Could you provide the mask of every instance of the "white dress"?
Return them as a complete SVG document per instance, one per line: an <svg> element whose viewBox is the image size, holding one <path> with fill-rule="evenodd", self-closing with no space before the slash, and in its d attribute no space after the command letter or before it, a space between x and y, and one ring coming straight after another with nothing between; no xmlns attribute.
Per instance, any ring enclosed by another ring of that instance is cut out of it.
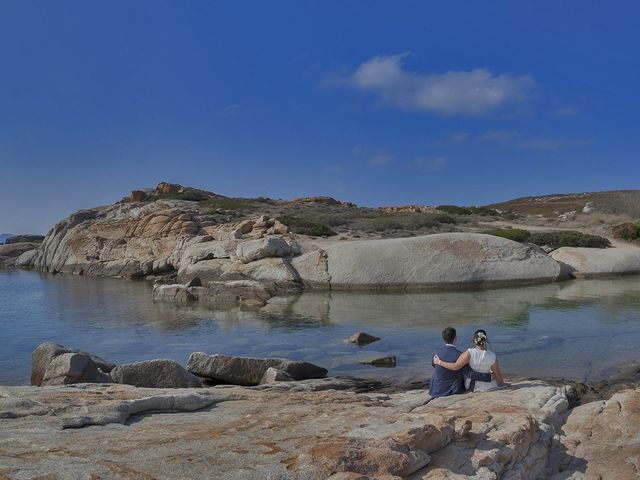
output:
<svg viewBox="0 0 640 480"><path fill-rule="evenodd" d="M470 355L469 365L474 371L482 373L491 373L491 366L496 362L496 354L490 351L477 348L469 348L468 351ZM497 381L492 377L492 381L488 382L476 381L474 391L485 391L497 388ZM465 377L465 385L466 389L470 389L470 379Z"/></svg>

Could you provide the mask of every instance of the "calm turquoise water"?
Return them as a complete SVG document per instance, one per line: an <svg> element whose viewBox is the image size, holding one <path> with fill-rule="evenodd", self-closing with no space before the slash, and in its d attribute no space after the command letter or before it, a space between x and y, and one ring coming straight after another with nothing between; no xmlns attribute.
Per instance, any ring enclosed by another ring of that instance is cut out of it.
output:
<svg viewBox="0 0 640 480"><path fill-rule="evenodd" d="M275 356L307 360L329 368L332 375L347 374L404 381L428 378L431 372L430 361L432 348L440 343L440 330L450 324L458 329L460 347L466 347L474 329L484 326L506 374L580 379L605 377L618 365L640 360L640 277L582 281L522 288L484 291L415 294L306 294L299 297L275 301L261 313L236 310L219 312L152 302L150 284L140 281L45 275L24 271L0 270L0 384L25 384L29 382L31 352L39 343L50 340L91 352L117 363L164 357L186 364L189 354L194 351L252 356ZM383 339L361 349L343 340L360 329ZM360 365L358 361L394 354L399 359L397 368L378 368Z"/></svg>

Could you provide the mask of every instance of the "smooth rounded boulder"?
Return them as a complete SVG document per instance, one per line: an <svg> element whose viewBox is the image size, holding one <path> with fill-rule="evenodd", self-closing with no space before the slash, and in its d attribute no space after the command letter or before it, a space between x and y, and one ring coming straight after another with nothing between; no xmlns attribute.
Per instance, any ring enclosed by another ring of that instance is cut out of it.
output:
<svg viewBox="0 0 640 480"><path fill-rule="evenodd" d="M327 266L331 289L389 289L415 291L433 289L482 286L486 287L531 284L560 280L562 273L560 265L537 247L516 242L492 235L472 233L443 233L410 238L371 240L336 243L326 248Z"/></svg>
<svg viewBox="0 0 640 480"><path fill-rule="evenodd" d="M576 247L561 247L550 253L551 257L567 266L571 274L576 277L588 277L627 274L635 274L640 273L640 248L634 247L606 248L607 249Z"/></svg>
<svg viewBox="0 0 640 480"><path fill-rule="evenodd" d="M190 373L183 367L175 361L166 359L156 359L152 360L120 365L116 366L111 372L111 377L115 383L131 385L138 387L157 388L197 388L202 387L201 381L194 375Z"/></svg>

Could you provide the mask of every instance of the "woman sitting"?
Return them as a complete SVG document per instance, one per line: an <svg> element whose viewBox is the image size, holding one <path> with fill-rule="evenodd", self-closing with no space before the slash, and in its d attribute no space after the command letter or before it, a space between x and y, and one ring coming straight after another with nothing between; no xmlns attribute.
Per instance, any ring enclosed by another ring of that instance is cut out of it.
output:
<svg viewBox="0 0 640 480"><path fill-rule="evenodd" d="M455 363L441 361L437 355L433 358L434 365L439 365L450 370L459 370L468 364L470 368L465 374L465 386L468 391L487 391L505 385L503 379L495 353L488 350L487 345L488 340L485 330L479 329L473 334L473 341L476 348L470 348L463 352Z"/></svg>

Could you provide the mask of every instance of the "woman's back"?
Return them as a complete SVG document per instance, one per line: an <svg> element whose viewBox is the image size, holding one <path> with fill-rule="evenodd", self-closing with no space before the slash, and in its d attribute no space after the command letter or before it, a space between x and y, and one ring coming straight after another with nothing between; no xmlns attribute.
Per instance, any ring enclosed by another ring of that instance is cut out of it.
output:
<svg viewBox="0 0 640 480"><path fill-rule="evenodd" d="M496 359L496 355L492 352L487 350L482 350L478 348L469 348L470 357L469 364L472 369L477 372L485 373L489 373L491 370L491 366L495 363Z"/></svg>

